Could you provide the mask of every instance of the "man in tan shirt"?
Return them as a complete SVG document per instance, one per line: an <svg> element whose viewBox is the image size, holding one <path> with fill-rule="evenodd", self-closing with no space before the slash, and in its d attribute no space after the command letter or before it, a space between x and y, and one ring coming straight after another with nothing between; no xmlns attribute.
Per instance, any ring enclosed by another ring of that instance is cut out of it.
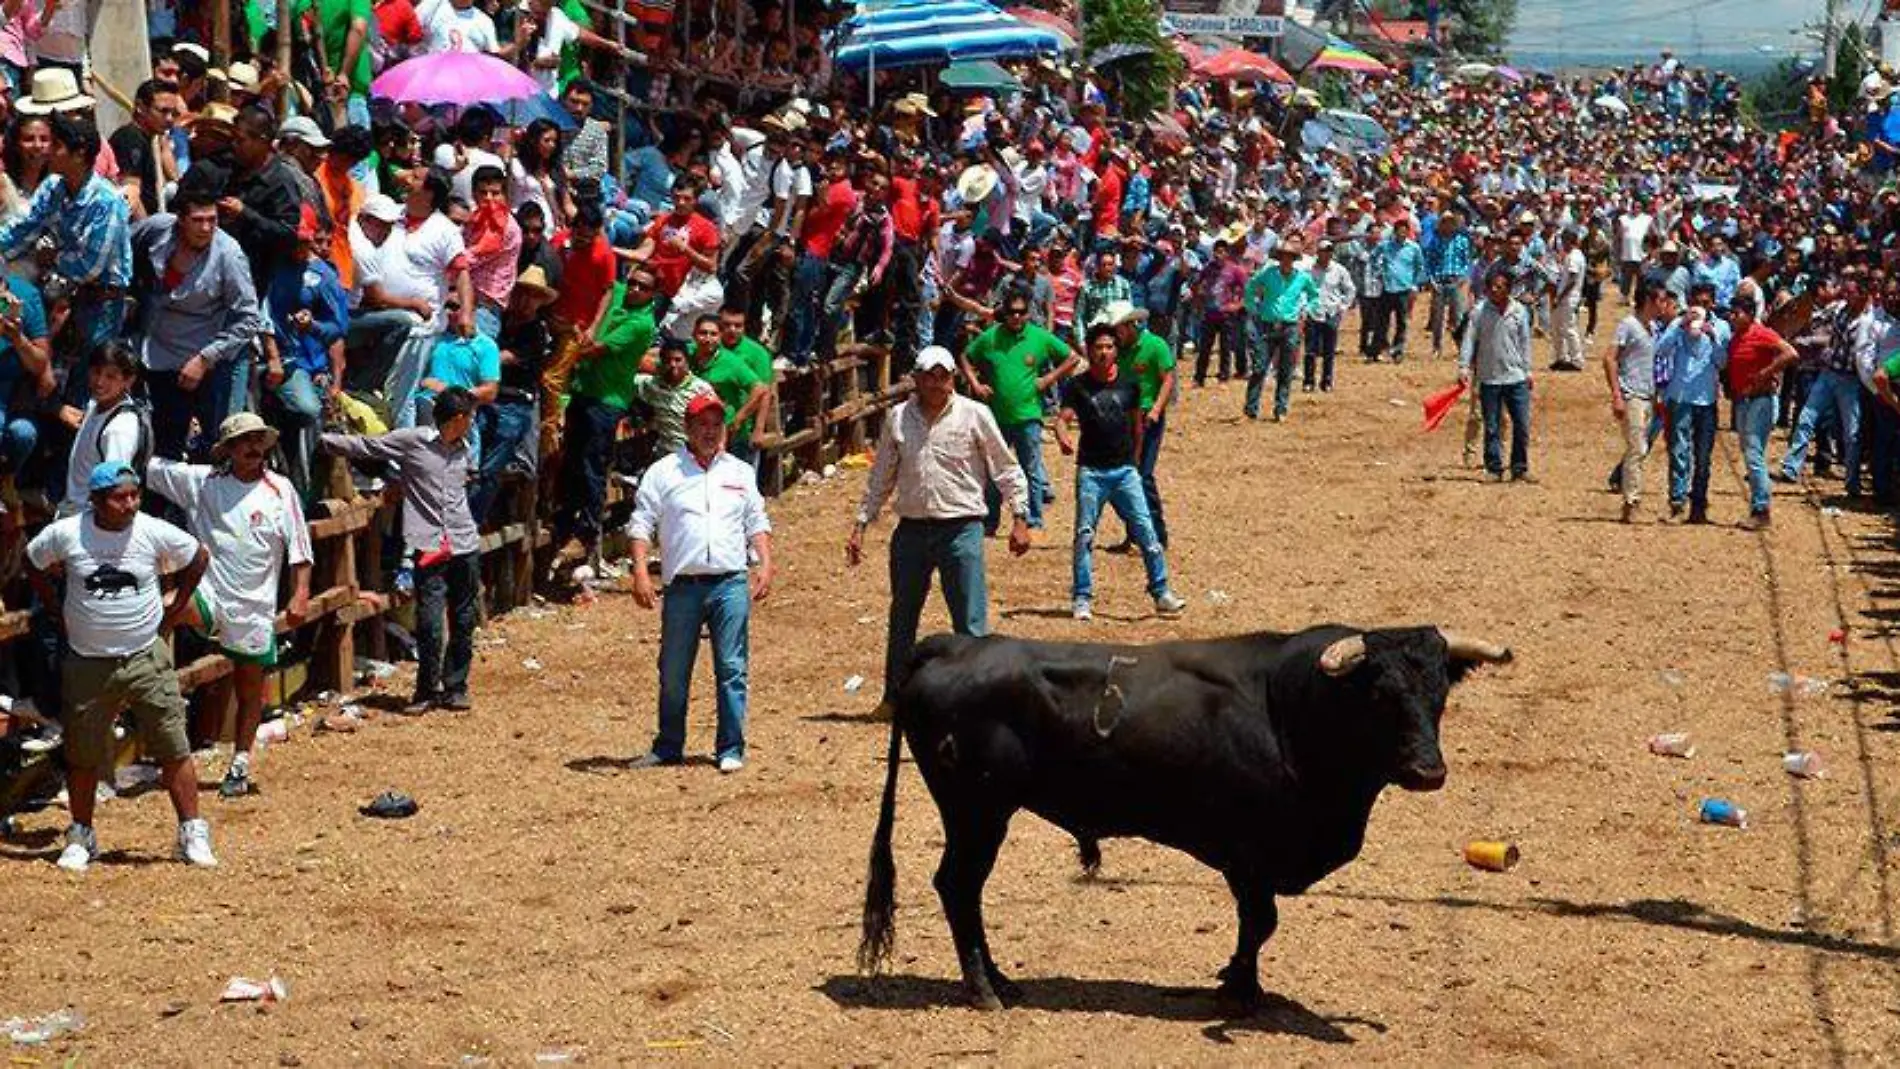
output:
<svg viewBox="0 0 1900 1069"><path fill-rule="evenodd" d="M896 407L879 440L866 491L846 546L848 564L861 562L864 531L890 500L899 519L890 547L891 604L888 618L883 711L887 711L907 668L934 570L941 574L944 595L956 633L981 637L988 633L983 533L986 488L993 480L1014 520L1008 540L1011 554L1021 556L1031 547L1026 477L986 404L955 394L955 361L947 349L934 345L919 352L913 374L914 396Z"/></svg>

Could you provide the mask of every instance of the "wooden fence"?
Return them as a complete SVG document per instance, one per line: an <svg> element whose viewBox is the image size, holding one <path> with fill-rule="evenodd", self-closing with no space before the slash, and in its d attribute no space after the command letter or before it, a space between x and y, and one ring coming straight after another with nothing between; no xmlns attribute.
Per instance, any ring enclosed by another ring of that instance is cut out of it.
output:
<svg viewBox="0 0 1900 1069"><path fill-rule="evenodd" d="M384 562L384 540L399 537L399 504L395 498L353 496L343 461L328 457L324 485L331 488L309 529L314 560L309 616L295 627L280 613L276 630L289 638L279 646L292 655L270 677L268 701L282 703L307 690L345 692L356 687L356 656L387 659L385 616L406 604L393 593ZM784 373L777 385L778 407L760 456L761 487L775 496L802 474L868 447L890 407L909 392L908 380L892 383L888 349L852 345L827 363ZM535 479L517 475L504 483L481 545L486 610L492 617L528 603L554 552ZM234 721L235 699L230 687L218 685L232 673L232 662L220 654L206 654L179 668L181 688L220 710L226 739ZM0 614L0 647L28 635L30 612L17 609Z"/></svg>

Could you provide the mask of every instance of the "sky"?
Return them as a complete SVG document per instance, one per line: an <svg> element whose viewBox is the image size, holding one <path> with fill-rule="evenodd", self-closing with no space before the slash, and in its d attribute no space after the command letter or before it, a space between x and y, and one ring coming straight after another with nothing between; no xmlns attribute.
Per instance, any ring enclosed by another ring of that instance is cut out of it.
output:
<svg viewBox="0 0 1900 1069"><path fill-rule="evenodd" d="M1819 47L1808 39L1789 32L1821 17L1825 7L1822 0L1630 0L1519 0L1518 17L1509 49L1513 54L1561 55L1570 62L1588 62L1601 58L1652 58L1662 47L1671 47L1681 58L1690 59L1696 54L1721 55L1758 51L1761 45L1773 46L1772 59L1799 52L1815 55ZM1879 0L1839 0L1844 15L1871 18Z"/></svg>

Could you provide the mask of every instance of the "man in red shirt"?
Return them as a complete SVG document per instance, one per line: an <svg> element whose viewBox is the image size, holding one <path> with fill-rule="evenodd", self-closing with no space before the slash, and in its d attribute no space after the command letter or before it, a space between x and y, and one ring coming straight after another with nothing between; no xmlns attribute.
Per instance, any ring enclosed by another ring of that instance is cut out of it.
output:
<svg viewBox="0 0 1900 1069"><path fill-rule="evenodd" d="M579 357L582 342L590 338L603 315L615 280L616 256L603 231L603 213L598 203L586 200L578 204L569 228L553 235L552 243L561 267L560 295L549 311L549 324L554 343L553 357L542 373L541 442L543 457L554 451L561 422L560 398L566 393L568 378Z"/></svg>
<svg viewBox="0 0 1900 1069"><path fill-rule="evenodd" d="M1123 149L1111 147L1107 155L1107 165L1100 175L1093 194L1092 205L1095 237L1098 245L1105 239L1113 239L1119 236L1122 204L1127 178Z"/></svg>
<svg viewBox="0 0 1900 1069"><path fill-rule="evenodd" d="M1758 311L1752 298L1740 297L1731 306L1730 324L1732 331L1726 373L1734 407L1734 420L1741 443L1749 488L1750 515L1743 525L1744 529L1761 531L1770 525L1771 482L1766 457L1768 440L1775 426L1778 409L1777 387L1781 373L1798 359L1798 351L1771 328L1757 319Z"/></svg>
<svg viewBox="0 0 1900 1069"><path fill-rule="evenodd" d="M717 226L697 209L705 185L697 175L687 173L676 177L672 190L673 210L650 223L643 242L632 252L632 259L645 262L655 276L658 290L655 296L656 321L666 323L672 305L681 300L681 290L695 270L716 285L710 278L716 271L721 239ZM690 335L692 321L703 309L696 307L685 316L674 316L673 320L686 319L685 334ZM724 290L711 300L715 309Z"/></svg>
<svg viewBox="0 0 1900 1069"><path fill-rule="evenodd" d="M899 357L898 366L908 366L918 343L918 318L923 313L922 276L924 263L941 223L939 199L922 190L915 157L906 154L897 157L889 191L890 211L895 241L888 273L891 281L889 327Z"/></svg>
<svg viewBox="0 0 1900 1069"><path fill-rule="evenodd" d="M857 207L858 195L850 179L848 160L842 151L833 150L826 160L827 185L808 209L799 241L799 254L783 347L791 361L800 367L808 364L812 357L819 325L820 303L828 275L828 263L833 246L846 221Z"/></svg>

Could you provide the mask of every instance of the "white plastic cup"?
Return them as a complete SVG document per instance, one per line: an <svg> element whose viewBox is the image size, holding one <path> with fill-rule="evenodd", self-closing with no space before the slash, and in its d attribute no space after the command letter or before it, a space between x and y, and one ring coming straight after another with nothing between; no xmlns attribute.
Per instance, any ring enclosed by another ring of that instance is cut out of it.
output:
<svg viewBox="0 0 1900 1069"><path fill-rule="evenodd" d="M1648 740L1648 749L1653 754L1688 759L1695 755L1696 750L1689 733L1666 733L1653 736Z"/></svg>
<svg viewBox="0 0 1900 1069"><path fill-rule="evenodd" d="M1787 773L1803 778L1818 778L1824 775L1822 762L1818 754L1810 751L1784 753L1783 764L1784 769Z"/></svg>

